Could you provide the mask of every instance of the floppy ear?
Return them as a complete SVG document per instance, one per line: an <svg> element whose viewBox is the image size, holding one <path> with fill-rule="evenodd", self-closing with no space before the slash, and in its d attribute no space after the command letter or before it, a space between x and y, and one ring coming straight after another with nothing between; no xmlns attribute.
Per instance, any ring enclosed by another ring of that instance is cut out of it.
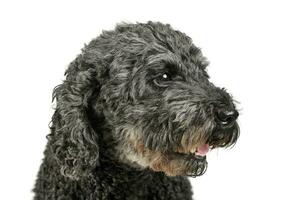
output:
<svg viewBox="0 0 301 200"><path fill-rule="evenodd" d="M55 112L52 118L51 133L49 139L49 146L55 159L60 167L60 172L65 176L77 180L83 176L87 176L96 165L98 160L99 155L98 138L89 121L87 111L94 92L98 92L100 84L97 80L98 74L100 70L96 70L95 66L86 62L83 55L79 55L69 66L65 73L66 79L63 83L55 88L53 92L53 100L56 99L56 105Z"/></svg>

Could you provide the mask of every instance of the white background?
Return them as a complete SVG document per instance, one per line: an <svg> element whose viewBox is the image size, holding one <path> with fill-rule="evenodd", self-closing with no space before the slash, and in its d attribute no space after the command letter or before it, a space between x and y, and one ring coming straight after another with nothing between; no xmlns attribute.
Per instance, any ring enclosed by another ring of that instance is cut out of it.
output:
<svg viewBox="0 0 301 200"><path fill-rule="evenodd" d="M155 0L143 1L53 1L18 1L0 1L0 51L1 55L0 74L0 199L7 200L32 199L31 191L39 167L46 142L45 136L49 133L48 125L53 112L51 101L52 89L64 79L63 74L68 64L80 53L80 49L93 38L100 34L102 30L112 29L119 22L145 22L149 20L169 23L175 28L187 33L202 50L211 62L208 70L212 81L219 86L226 87L240 103L238 106L241 111L239 122L241 126L241 136L234 149L213 151L209 155L209 168L205 175L192 180L195 199L251 200L256 199L301 199L300 191L301 179L300 141L301 137L300 127L301 111L300 107L301 27L301 7L297 1L254 1L246 1L240 0L222 1L174 1Z"/></svg>

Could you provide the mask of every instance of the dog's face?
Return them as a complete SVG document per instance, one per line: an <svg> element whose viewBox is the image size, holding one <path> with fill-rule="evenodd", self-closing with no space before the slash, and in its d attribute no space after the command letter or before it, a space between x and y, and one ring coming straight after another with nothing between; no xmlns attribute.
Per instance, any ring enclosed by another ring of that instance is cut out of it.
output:
<svg viewBox="0 0 301 200"><path fill-rule="evenodd" d="M171 176L180 175L197 176L203 174L207 168L206 154L210 149L231 146L237 141L239 130L236 120L238 116L232 97L226 91L215 86L210 82L206 69L208 63L198 48L193 45L189 37L180 32L176 31L165 25L155 25L150 24L133 32L124 30L122 34L116 36L118 43L114 59L110 64L108 80L102 85L98 104L104 111L105 121L113 127L112 137L115 142L114 151L119 161L141 168L150 168L155 171L162 171Z"/></svg>

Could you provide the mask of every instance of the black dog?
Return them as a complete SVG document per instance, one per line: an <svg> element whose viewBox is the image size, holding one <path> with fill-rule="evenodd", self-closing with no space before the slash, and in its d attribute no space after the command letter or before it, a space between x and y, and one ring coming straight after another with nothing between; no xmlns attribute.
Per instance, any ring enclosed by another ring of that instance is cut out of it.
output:
<svg viewBox="0 0 301 200"><path fill-rule="evenodd" d="M219 147L228 147L235 143L239 134L239 130L236 120L238 116L232 97L223 89L216 87L208 80L209 76L206 71L207 62L200 50L194 45L189 37L179 31L173 30L170 26L159 23L149 22L145 24L119 24L114 31L106 31L87 45L82 52L70 65L66 71L66 80L54 89L53 97L57 103L45 152L45 156L38 175L34 190L36 199L140 199L160 199L183 200L192 198L191 186L186 176L198 176L203 174L207 168L206 156L207 150Z"/></svg>

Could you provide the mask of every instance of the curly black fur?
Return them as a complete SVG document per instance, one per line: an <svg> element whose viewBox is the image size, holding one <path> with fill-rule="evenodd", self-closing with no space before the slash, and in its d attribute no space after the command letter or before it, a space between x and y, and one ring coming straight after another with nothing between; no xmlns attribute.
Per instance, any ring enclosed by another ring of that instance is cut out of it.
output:
<svg viewBox="0 0 301 200"><path fill-rule="evenodd" d="M81 54L72 62L66 71L66 80L54 89L53 97L56 101L56 107L52 119L51 132L48 136L48 143L44 153L45 157L39 171L34 190L36 199L191 199L192 194L190 184L186 176L197 176L204 173L207 167L206 156L196 156L193 152L197 147L206 144L212 148L232 146L236 141L239 134L238 124L234 121L238 115L235 109L232 98L225 90L214 86L210 81L206 69L208 63L198 48L194 45L189 37L167 25L149 22L145 24L120 24L112 31L104 31L100 36L93 40L83 49ZM230 115L226 113L235 113Z"/></svg>

